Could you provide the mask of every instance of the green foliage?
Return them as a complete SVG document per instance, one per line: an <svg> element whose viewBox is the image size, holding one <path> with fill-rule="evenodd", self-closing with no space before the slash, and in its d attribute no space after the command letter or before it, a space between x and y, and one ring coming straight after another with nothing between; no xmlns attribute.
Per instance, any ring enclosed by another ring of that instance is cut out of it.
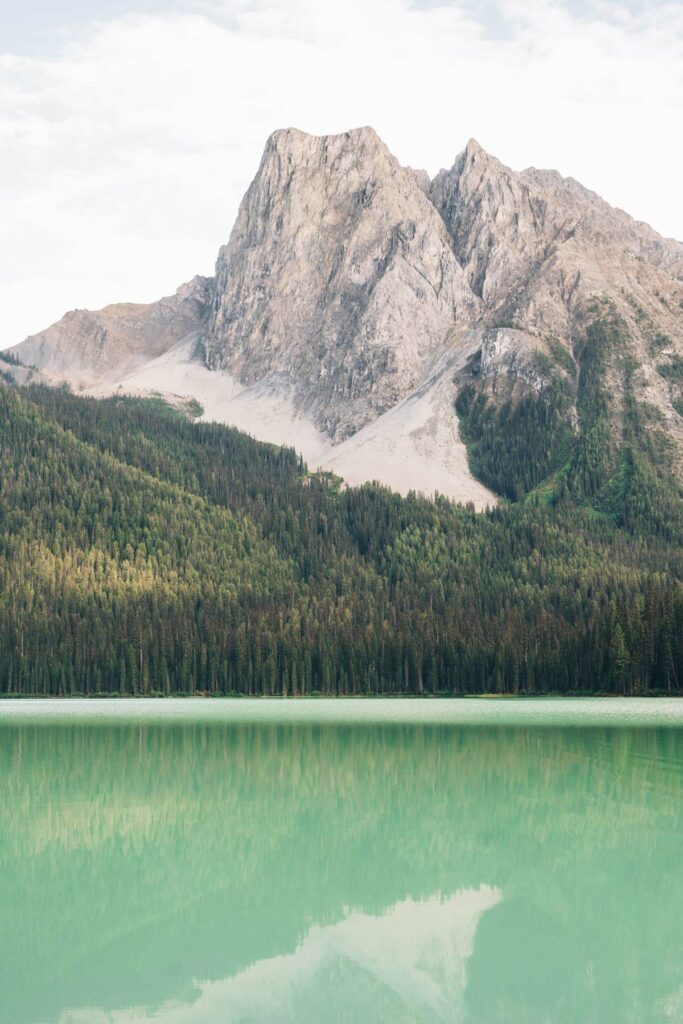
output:
<svg viewBox="0 0 683 1024"><path fill-rule="evenodd" d="M0 352L0 381L3 381L8 384L12 385L14 382L13 374L8 369L9 366L20 366L22 365L17 357L8 351L6 352Z"/></svg>
<svg viewBox="0 0 683 1024"><path fill-rule="evenodd" d="M623 356L623 345L616 324L606 315L591 322L582 341L577 347L578 373L576 403L579 427L576 434L572 426L572 393L567 375L558 372L558 365L567 370L576 370L571 356L559 342L551 343L551 356L539 352L534 357L538 372L549 381L541 392L499 404L473 385L461 390L456 403L473 473L496 492L516 501L532 492L537 492L538 502L544 504L560 500L592 504L604 488L618 489L619 481L611 479L617 468L623 483L623 466L617 467L618 450L614 442L610 408L605 381L608 362ZM595 506L601 511L613 501L613 492L607 501ZM627 362L621 358L625 373Z"/></svg>
<svg viewBox="0 0 683 1024"><path fill-rule="evenodd" d="M191 422L163 405L130 399L98 402L55 390L0 388L0 694L197 693L219 694L556 692L675 693L683 678L683 558L679 537L663 530L659 496L652 507L644 452L621 470L638 486L628 486L628 534L611 517L559 502L544 508L517 504L479 515L443 500L403 499L381 488L340 489L323 475L309 475L294 452L257 443L227 427Z"/></svg>
<svg viewBox="0 0 683 1024"><path fill-rule="evenodd" d="M6 350L7 351L0 351L0 362L5 362L12 365L17 366L22 366L24 365L18 357L10 351Z"/></svg>
<svg viewBox="0 0 683 1024"><path fill-rule="evenodd" d="M576 372L576 365L572 356L568 349L555 337L549 337L548 342L551 355L556 364L569 375L573 377Z"/></svg>
<svg viewBox="0 0 683 1024"><path fill-rule="evenodd" d="M671 453L666 437L659 428L663 417L658 409L634 399L632 381L636 366L625 345L618 320L605 309L599 319L593 320L577 350L579 365L576 406L580 426L576 436L568 430L571 396L567 385L552 377L553 385L536 397L527 397L513 405L508 402L499 407L473 387L465 388L456 402L473 472L486 484L514 501L527 494L527 501L537 507L561 503L569 508L580 504L626 530L661 537L674 544L683 536L683 496L680 485L670 472ZM608 393L606 377L608 366L614 376L620 375L622 400L620 437Z"/></svg>
<svg viewBox="0 0 683 1024"><path fill-rule="evenodd" d="M592 498L607 481L614 466L615 454L612 438L609 403L606 392L605 377L607 358L620 348L620 341L617 331L605 321L595 321L588 328L585 339L578 350L579 368L577 402L577 411L579 419L579 434L568 475L567 486L574 500L580 501Z"/></svg>
<svg viewBox="0 0 683 1024"><path fill-rule="evenodd" d="M669 336L662 332L655 332L655 333L648 342L648 349L651 355L656 355L669 345L671 344L671 340Z"/></svg>
<svg viewBox="0 0 683 1024"><path fill-rule="evenodd" d="M498 407L487 395L469 385L460 392L456 404L461 423L462 436L467 444L472 472L490 488L512 500L518 500L542 482L565 461L570 450L572 435L569 416L570 394L566 382L554 380L538 395L528 395L516 402L507 401Z"/></svg>
<svg viewBox="0 0 683 1024"><path fill-rule="evenodd" d="M632 380L636 365L630 358L622 358L619 363L622 374L623 388L622 433L617 445L613 439L610 447L616 452L614 467L600 482L591 495L592 506L611 517L617 524L625 529L665 537L674 544L683 536L683 494L680 484L670 472L670 440L658 429L661 418L659 411L644 403L637 402L633 394Z"/></svg>
<svg viewBox="0 0 683 1024"><path fill-rule="evenodd" d="M183 404L183 411L192 419L196 419L203 415L204 409L202 405L194 398L190 398Z"/></svg>
<svg viewBox="0 0 683 1024"><path fill-rule="evenodd" d="M676 354L672 354L668 363L658 364L657 369L661 376L675 382L683 382L683 356Z"/></svg>

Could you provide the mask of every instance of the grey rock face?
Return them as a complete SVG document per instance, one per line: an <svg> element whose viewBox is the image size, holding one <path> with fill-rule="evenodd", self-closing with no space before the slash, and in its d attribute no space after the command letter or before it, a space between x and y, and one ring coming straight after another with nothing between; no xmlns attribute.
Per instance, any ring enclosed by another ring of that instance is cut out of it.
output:
<svg viewBox="0 0 683 1024"><path fill-rule="evenodd" d="M432 182L431 197L448 227L455 253L474 292L480 296L487 310L494 309L514 291L543 260L542 225L546 216L545 202L530 187L484 151L475 140L471 140L451 168L440 172ZM565 226L556 225L555 232L567 235L573 227L571 222Z"/></svg>
<svg viewBox="0 0 683 1024"><path fill-rule="evenodd" d="M484 333L479 353L478 376L491 394L498 395L507 400L527 391L542 392L548 381L548 375L541 369L536 354L545 354L545 346L535 337L519 330L503 328L489 328Z"/></svg>
<svg viewBox="0 0 683 1024"><path fill-rule="evenodd" d="M35 366L49 375L82 385L119 373L157 357L182 339L201 328L205 321L212 297L212 280L196 276L192 281L180 287L175 295L150 304L118 304L109 306L100 311L75 310L68 313L60 321L11 350L28 366Z"/></svg>
<svg viewBox="0 0 683 1024"><path fill-rule="evenodd" d="M403 399L420 381L431 361L442 351L456 322L475 320L482 311L454 255L446 227L415 173L402 168L371 129L365 128L344 135L318 138L293 130L276 132L268 141L261 166L241 206L229 244L220 253L217 266L215 305L203 340L208 366L228 370L249 384L272 372L288 374L295 383L299 401L323 431L340 441Z"/></svg>
<svg viewBox="0 0 683 1024"><path fill-rule="evenodd" d="M205 367L231 375L224 387L258 386L258 392L320 432L321 444L344 442L344 463L349 479L360 479L350 461L364 457L363 478L370 479L392 446L391 485L401 474L401 452L414 461L418 426L420 460L440 451L439 487L444 493L444 473L467 473L465 458L449 461L457 436L452 410L455 393L479 359L475 385L505 400L544 388L543 360L553 359L575 389L574 355L590 320L607 313L619 321L630 365L633 396L655 406L683 464L683 388L672 373L660 372L662 365L683 354L683 247L612 207L577 182L548 170L511 171L472 140L449 168L430 181L426 172L401 167L370 127L335 136L314 137L292 129L275 132L268 141L260 167L242 203L228 244L219 253L214 280L197 278L172 297L148 306L113 306L94 314L79 310L16 348L16 354L51 377L81 384L120 379L121 371L160 357L194 334ZM616 356L608 378L617 431L624 384ZM454 486L450 493L463 496L468 489ZM450 378L436 368L453 367ZM486 497L470 488L480 505Z"/></svg>
<svg viewBox="0 0 683 1024"><path fill-rule="evenodd" d="M565 179L555 171L530 169L516 174L471 141L450 170L439 172L432 185L431 197L447 223L454 251L474 292L482 298L484 325L518 327L519 359L511 360L509 351L500 354L499 376L508 373L511 385L520 386L516 363L525 360L523 338L533 337L542 343L557 339L571 352L592 318L607 313L620 322L629 357L640 367L632 382L635 397L657 407L676 446L678 467L683 475L683 421L672 404L681 399L677 385L667 382L657 370L662 350L683 354L683 244L662 237L570 178ZM610 380L616 422L623 402L623 378L615 370Z"/></svg>
<svg viewBox="0 0 683 1024"><path fill-rule="evenodd" d="M609 205L574 180L562 178L557 172L531 169L515 174L471 140L450 169L439 173L432 184L431 196L448 227L455 253L474 292L482 298L489 323L499 318L516 319L522 326L553 334L569 343L591 298L608 296L620 314L638 335L646 331L642 316L635 323L634 304L643 305L650 327L683 338L680 303L683 294L683 244L662 238L650 228Z"/></svg>

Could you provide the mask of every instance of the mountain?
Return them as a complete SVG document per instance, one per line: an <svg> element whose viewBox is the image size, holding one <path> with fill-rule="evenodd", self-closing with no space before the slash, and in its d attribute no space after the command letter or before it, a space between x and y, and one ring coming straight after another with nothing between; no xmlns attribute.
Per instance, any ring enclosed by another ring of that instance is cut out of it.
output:
<svg viewBox="0 0 683 1024"><path fill-rule="evenodd" d="M581 376L582 355L591 325L602 322L612 325L613 343L605 355L605 386L612 422L621 423L629 390L642 402L654 407L675 447L675 459L680 473L683 441L679 360L683 351L683 244L662 238L646 225L613 208L574 180L562 178L557 172L531 169L515 174L471 141L450 170L440 172L432 184L431 197L447 223L454 248L470 285L485 305L480 388L506 396L521 391L538 391L549 383L549 373L539 373L539 353L550 358L566 373L575 393ZM572 401L572 413L578 421L576 401ZM628 381L624 381L624 364L628 363Z"/></svg>
<svg viewBox="0 0 683 1024"><path fill-rule="evenodd" d="M371 128L362 129L341 136L316 138L295 131L276 132L268 141L260 169L242 204L228 245L220 252L217 264L215 302L203 340L208 367L228 370L250 384L270 375L282 375L290 381L297 401L322 431L336 441L345 439L404 399L421 381L433 360L440 357L461 323L470 323L478 317L481 309L452 250L446 225L412 173L400 166Z"/></svg>
<svg viewBox="0 0 683 1024"><path fill-rule="evenodd" d="M198 334L205 322L213 293L211 279L196 277L190 282L180 287L174 295L147 305L131 304L114 304L96 312L81 310L70 311L58 322L39 334L28 338L11 352L25 365L37 367L48 378L67 381L80 388L142 365L167 351L176 344Z"/></svg>
<svg viewBox="0 0 683 1024"><path fill-rule="evenodd" d="M438 492L481 508L536 492L544 501L566 493L611 509L647 470L683 479L683 244L662 238L574 181L546 170L511 171L471 140L452 166L434 178L401 166L371 128L317 138L292 129L273 133L211 280L197 278L171 298L148 306L112 306L96 314L78 311L12 350L15 360L94 395L167 393L176 404L195 398L205 417L243 428L261 440L295 446L311 463L357 484L374 478L400 491Z"/></svg>

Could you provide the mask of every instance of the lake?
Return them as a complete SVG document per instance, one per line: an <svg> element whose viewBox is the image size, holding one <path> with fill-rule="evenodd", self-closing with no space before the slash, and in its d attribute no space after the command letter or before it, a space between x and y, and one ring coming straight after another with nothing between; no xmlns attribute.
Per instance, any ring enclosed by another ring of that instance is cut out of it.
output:
<svg viewBox="0 0 683 1024"><path fill-rule="evenodd" d="M642 1024L683 1021L683 701L344 700L274 701L179 701L6 702L0 705L0 1024L298 1024L451 1022L469 1024Z"/></svg>

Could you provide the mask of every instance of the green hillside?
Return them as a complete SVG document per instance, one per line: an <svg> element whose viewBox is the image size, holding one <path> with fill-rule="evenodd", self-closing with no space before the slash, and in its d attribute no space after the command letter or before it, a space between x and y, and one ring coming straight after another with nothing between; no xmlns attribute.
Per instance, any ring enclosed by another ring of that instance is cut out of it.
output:
<svg viewBox="0 0 683 1024"><path fill-rule="evenodd" d="M568 463L562 471L537 483L556 458L540 457L513 493L529 497L481 515L441 500L403 499L379 487L342 490L334 480L309 474L294 452L263 445L225 427L194 423L159 402L119 399L97 402L54 389L4 387L0 386L0 694L9 695L200 693L220 694L557 692L666 693L683 691L683 562L680 493L662 468L662 457L639 441L605 453L610 464L596 465L590 435L600 430L600 411L589 396L584 403L587 428L568 457L565 437L556 446ZM633 409L623 431L635 431L640 410ZM530 411L539 432L547 423Z"/></svg>

